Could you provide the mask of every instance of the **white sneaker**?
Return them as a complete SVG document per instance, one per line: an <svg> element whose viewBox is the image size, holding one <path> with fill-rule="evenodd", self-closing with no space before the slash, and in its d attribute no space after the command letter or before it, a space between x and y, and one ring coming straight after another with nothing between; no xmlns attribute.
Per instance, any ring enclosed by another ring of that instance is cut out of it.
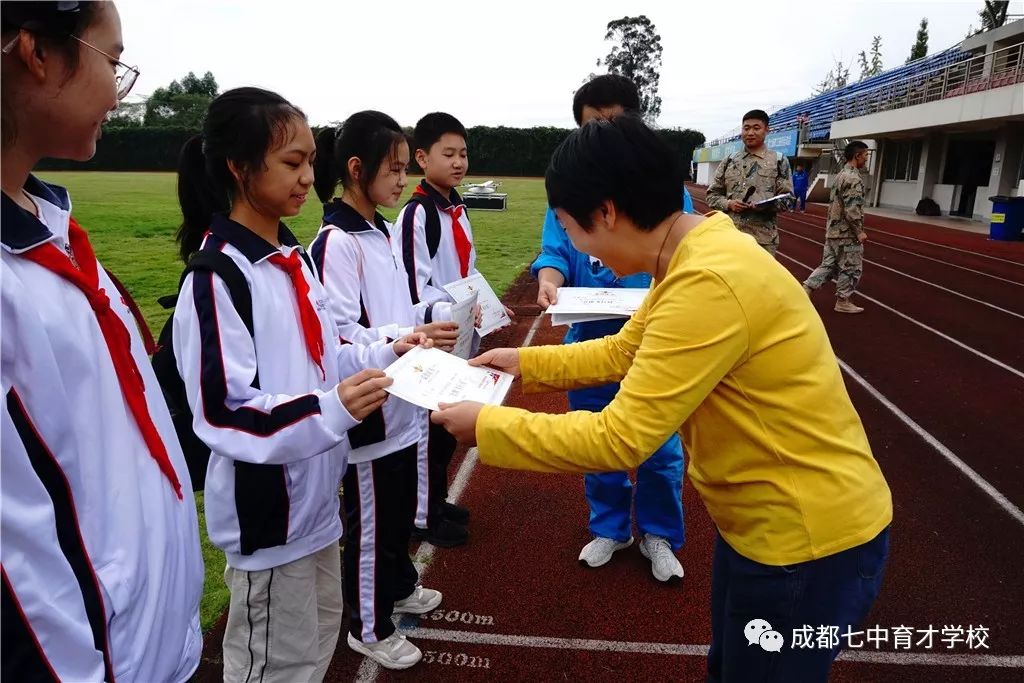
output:
<svg viewBox="0 0 1024 683"><path fill-rule="evenodd" d="M407 640L405 636L396 631L389 637L376 643L365 643L359 640L349 633L347 641L350 648L359 653L372 659L387 669L398 670L407 669L419 662L422 657L422 653L419 648Z"/></svg>
<svg viewBox="0 0 1024 683"><path fill-rule="evenodd" d="M601 537L597 537L589 543L582 549L578 559L581 564L585 564L593 568L602 566L608 562L616 551L627 548L632 544L634 539L631 537L625 542L619 542L609 538Z"/></svg>
<svg viewBox="0 0 1024 683"><path fill-rule="evenodd" d="M443 597L441 592L417 585L413 593L408 598L394 602L393 613L420 614L424 614L433 610L439 606Z"/></svg>
<svg viewBox="0 0 1024 683"><path fill-rule="evenodd" d="M683 567L674 554L669 543L665 538L651 534L645 534L639 545L641 553L644 557L650 560L652 564L652 572L656 579L663 582L674 582L682 579L684 575Z"/></svg>

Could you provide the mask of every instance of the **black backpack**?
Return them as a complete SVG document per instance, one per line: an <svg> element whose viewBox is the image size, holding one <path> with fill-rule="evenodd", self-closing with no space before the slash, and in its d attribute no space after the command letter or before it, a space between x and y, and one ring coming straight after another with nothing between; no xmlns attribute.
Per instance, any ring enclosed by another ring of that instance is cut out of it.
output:
<svg viewBox="0 0 1024 683"><path fill-rule="evenodd" d="M187 399L184 384L178 372L173 345L173 315L168 318L161 331L157 348L152 357L152 364L171 416L190 474L193 490L198 491L203 490L210 453L209 447L193 432L193 415ZM185 276L194 271L214 272L223 280L228 289L235 308L252 337L253 333L252 300L248 283L238 266L230 257L217 250L201 250L191 257L179 280L178 293L162 297L158 300L162 307L169 310L175 308Z"/></svg>
<svg viewBox="0 0 1024 683"><path fill-rule="evenodd" d="M418 204L424 208L426 219L425 230L428 249L428 253L431 259L436 255L439 245L441 232L440 221L437 208L434 202L427 196L414 194L405 205L407 206L414 203Z"/></svg>

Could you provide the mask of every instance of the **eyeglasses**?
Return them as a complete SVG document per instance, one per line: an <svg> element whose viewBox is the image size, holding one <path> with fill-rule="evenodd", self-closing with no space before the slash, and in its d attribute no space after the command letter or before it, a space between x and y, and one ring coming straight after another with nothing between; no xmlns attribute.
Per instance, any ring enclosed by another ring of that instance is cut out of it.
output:
<svg viewBox="0 0 1024 683"><path fill-rule="evenodd" d="M72 39L106 57L116 63L115 83L117 88L117 100L123 100L130 92L140 73L137 67L128 65L109 54L76 36L70 35ZM10 54L20 37L20 33L2 47L2 54Z"/></svg>

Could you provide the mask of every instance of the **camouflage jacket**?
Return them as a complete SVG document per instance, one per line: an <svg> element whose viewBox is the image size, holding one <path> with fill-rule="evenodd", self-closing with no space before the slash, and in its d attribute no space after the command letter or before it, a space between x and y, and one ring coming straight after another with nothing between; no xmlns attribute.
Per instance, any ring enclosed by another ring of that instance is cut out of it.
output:
<svg viewBox="0 0 1024 683"><path fill-rule="evenodd" d="M831 239L848 239L857 240L857 235L864 230L864 206L865 186L860 172L847 164L836 176L833 183L826 227L826 238Z"/></svg>
<svg viewBox="0 0 1024 683"><path fill-rule="evenodd" d="M753 210L736 213L728 211L728 202L734 199L743 201L751 185L755 188L747 203L751 203L785 193L793 193L792 177L788 158L774 151L765 148L757 155L741 149L723 160L719 165L706 193L706 202L710 208L728 213L739 229L757 234L767 228L773 233L776 226L776 210L758 211ZM792 207L792 199L776 202L776 208L787 209Z"/></svg>

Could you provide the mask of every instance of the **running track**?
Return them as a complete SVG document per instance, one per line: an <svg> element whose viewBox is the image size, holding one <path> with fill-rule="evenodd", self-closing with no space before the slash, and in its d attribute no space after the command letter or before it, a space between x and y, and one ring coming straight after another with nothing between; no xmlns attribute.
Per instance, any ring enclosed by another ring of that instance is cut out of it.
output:
<svg viewBox="0 0 1024 683"><path fill-rule="evenodd" d="M893 493L895 508L890 562L882 592L867 625L915 628L912 649L895 650L891 642L844 652L832 671L835 681L1019 681L1024 679L1024 511L1024 438L1021 433L1024 398L1024 243L993 243L981 236L909 222L868 216L865 275L856 300L868 310L857 317L832 313L832 285L826 285L813 296L844 370L847 385ZM426 585L444 591L445 600L439 612L400 623L427 656L415 669L395 674L367 664L345 646L342 634L328 681L374 680L703 680L710 629L708 613L713 526L692 488L686 483L687 544L679 554L687 575L680 587L658 585L634 545L600 570L581 569L575 558L588 537L581 477L514 472L478 466L473 450L455 461L452 494L473 511L470 543L459 549L414 548ZM783 216L780 261L801 281L820 260L825 207L814 205L808 213ZM522 276L504 297L520 313L516 324L487 338L488 346L557 343L564 331L537 317L534 284ZM968 625L988 627L987 648L946 647L941 629ZM208 633L206 653L196 681L219 680L221 625ZM508 403L536 410L563 411L567 405L560 394L522 396L515 387ZM931 649L915 644L929 626L939 630ZM700 210L703 188L690 187Z"/></svg>

